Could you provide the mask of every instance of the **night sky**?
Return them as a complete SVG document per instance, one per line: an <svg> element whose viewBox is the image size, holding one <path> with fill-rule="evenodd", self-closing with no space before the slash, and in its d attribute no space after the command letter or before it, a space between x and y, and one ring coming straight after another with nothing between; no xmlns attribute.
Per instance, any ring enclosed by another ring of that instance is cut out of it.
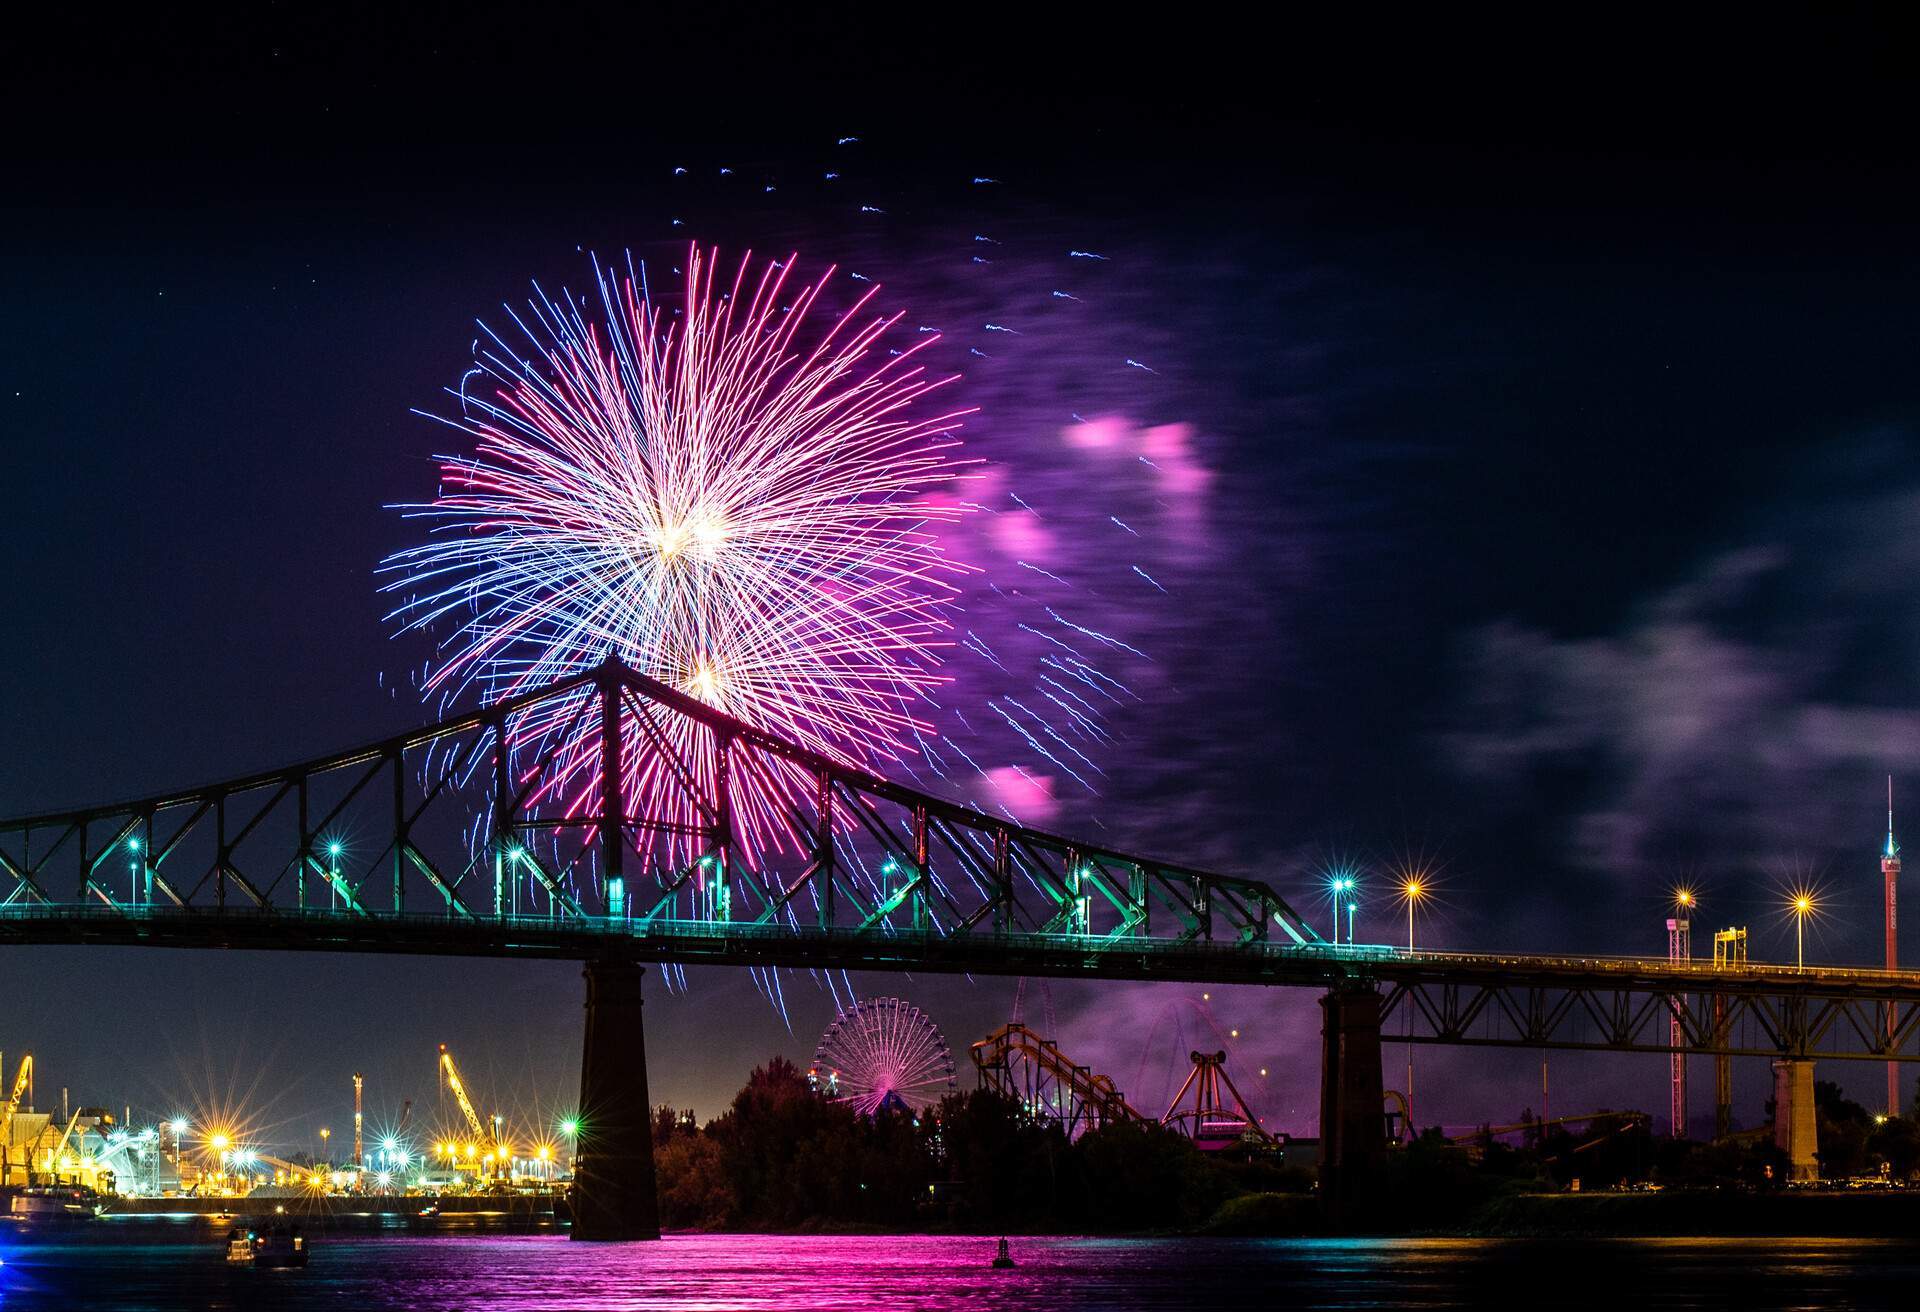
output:
<svg viewBox="0 0 1920 1312"><path fill-rule="evenodd" d="M943 326L976 418L966 437L1046 523L1051 568L1139 650L1095 789L1058 788L1048 824L1270 881L1321 925L1325 867L1352 860L1371 883L1361 938L1404 935L1384 887L1397 867L1428 868L1440 894L1419 928L1423 946L1662 953L1667 890L1696 885L1705 929L1749 924L1756 958L1791 959L1781 889L1803 879L1824 890L1810 957L1874 961L1885 775L1920 826L1920 477L1914 471L1920 302L1901 34L1848 13L1771 32L1589 32L1576 59L1553 32L1298 30L1255 52L1221 31L1168 33L1158 46L981 12L946 52L840 14L808 30L710 18L631 28L561 8L536 30L489 11L441 23L268 10L232 28L52 32L6 81L16 123L0 197L0 452L3 456L0 814L94 803L272 766L384 736L431 717L404 679L428 654L385 622L374 567L418 532L387 506L431 496L448 434L420 417L467 368L474 323L541 284L584 283L588 251L671 262L689 239L860 270L919 321ZM292 1148L350 1120L351 1072L365 1072L372 1121L435 1109L434 1045L448 1042L485 1098L525 1120L556 1116L576 1093L581 985L567 964L20 948L0 958L6 1062L35 1050L41 1100L134 1105L136 1117L244 1109L267 1139ZM1156 1110L1193 1047L1237 1027L1231 1062L1273 1128L1314 1132L1318 1012L1311 994L1028 982L1023 1015ZM655 1098L715 1115L751 1066L778 1052L805 1062L833 1004L804 974L785 981L791 1028L742 973L701 970L684 996L652 988L647 1032ZM1421 1052L1422 1121L1508 1120L1539 1101L1536 1055ZM1183 425L1199 475L1179 505L1126 469L1086 464L1066 431L1095 417L1128 434ZM1664 1058L1553 1057L1553 1109L1664 1108ZM855 983L927 1007L959 1050L1011 1014L1015 981L870 978ZM1737 1062L1736 1117L1758 1121L1765 1071ZM1159 528L1125 542L1103 525L1138 510ZM1881 1069L1821 1069L1869 1099ZM1699 1066L1693 1114L1709 1115L1710 1070Z"/></svg>

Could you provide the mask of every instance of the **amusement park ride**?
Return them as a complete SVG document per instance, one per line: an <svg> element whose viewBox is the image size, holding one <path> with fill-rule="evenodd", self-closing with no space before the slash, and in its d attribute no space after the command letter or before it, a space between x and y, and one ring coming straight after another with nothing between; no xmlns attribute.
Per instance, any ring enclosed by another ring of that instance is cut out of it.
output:
<svg viewBox="0 0 1920 1312"><path fill-rule="evenodd" d="M1066 1058L1055 1041L1042 1037L1020 1022L1011 1022L970 1047L980 1086L1016 1100L1030 1115L1059 1123L1070 1137L1114 1123L1154 1121L1188 1136L1200 1150L1277 1147L1278 1139L1265 1128L1225 1071L1226 1051L1191 1052L1192 1067L1163 1115L1153 1119L1132 1107L1110 1078Z"/></svg>

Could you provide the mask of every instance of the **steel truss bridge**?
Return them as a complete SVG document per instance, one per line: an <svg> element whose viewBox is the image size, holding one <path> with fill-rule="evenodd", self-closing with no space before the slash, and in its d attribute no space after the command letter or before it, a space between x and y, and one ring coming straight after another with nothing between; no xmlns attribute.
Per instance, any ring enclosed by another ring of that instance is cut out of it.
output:
<svg viewBox="0 0 1920 1312"><path fill-rule="evenodd" d="M0 943L347 951L1264 984L1336 989L1382 988L1381 1030L1425 1043L1920 1061L1920 972L1689 963L1656 959L1435 953L1326 943L1266 881L1204 871L1049 834L900 785L767 734L611 660L579 675L357 750L150 798L0 821ZM779 812L743 825L740 780Z"/></svg>

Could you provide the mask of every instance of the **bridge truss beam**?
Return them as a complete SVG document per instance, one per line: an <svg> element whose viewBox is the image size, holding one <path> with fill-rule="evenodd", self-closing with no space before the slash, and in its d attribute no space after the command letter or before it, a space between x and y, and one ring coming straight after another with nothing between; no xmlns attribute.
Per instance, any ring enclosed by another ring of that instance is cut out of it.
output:
<svg viewBox="0 0 1920 1312"><path fill-rule="evenodd" d="M1806 1059L1875 1059L1920 1062L1920 1002L1911 986L1867 985L1851 988L1829 980L1809 981L1794 989L1791 978L1769 984L1729 974L1722 982L1700 983L1685 993L1664 992L1654 983L1618 984L1591 982L1453 982L1422 978L1391 983L1382 1004L1382 1027L1399 1037L1411 1021L1411 1043Z"/></svg>
<svg viewBox="0 0 1920 1312"><path fill-rule="evenodd" d="M1269 885L1055 836L882 778L757 730L611 659L581 674L383 742L290 767L118 804L0 821L0 922L62 920L81 941L258 940L260 926L220 928L223 917L270 917L289 940L425 951L532 950L517 928L541 921L540 943L615 932L639 939L699 925L747 938L757 929L830 936L850 960L899 936L943 944L1024 935L1065 936L1085 950L1125 952L1135 945L1316 945L1322 940ZM365 921L359 934L318 930L314 912ZM423 909L443 926L444 948L414 919ZM126 920L116 934L100 916Z"/></svg>

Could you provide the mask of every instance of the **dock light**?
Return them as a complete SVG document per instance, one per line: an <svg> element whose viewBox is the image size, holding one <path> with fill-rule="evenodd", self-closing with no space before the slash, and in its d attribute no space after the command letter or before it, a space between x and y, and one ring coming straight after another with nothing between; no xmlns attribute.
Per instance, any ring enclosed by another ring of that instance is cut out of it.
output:
<svg viewBox="0 0 1920 1312"><path fill-rule="evenodd" d="M397 1151L397 1140L392 1137L388 1137L382 1140L382 1147L385 1152L391 1154Z"/></svg>
<svg viewBox="0 0 1920 1312"><path fill-rule="evenodd" d="M580 1126L576 1119L569 1118L562 1121L560 1125L560 1130L563 1135L570 1138L577 1135Z"/></svg>
<svg viewBox="0 0 1920 1312"><path fill-rule="evenodd" d="M230 1136L223 1132L216 1131L208 1138L208 1147L217 1152L224 1152L232 1146Z"/></svg>
<svg viewBox="0 0 1920 1312"><path fill-rule="evenodd" d="M549 1146L545 1145L541 1145L538 1149L538 1157L543 1163L551 1158L551 1150ZM1884 1116L1880 1119L1884 1121Z"/></svg>

